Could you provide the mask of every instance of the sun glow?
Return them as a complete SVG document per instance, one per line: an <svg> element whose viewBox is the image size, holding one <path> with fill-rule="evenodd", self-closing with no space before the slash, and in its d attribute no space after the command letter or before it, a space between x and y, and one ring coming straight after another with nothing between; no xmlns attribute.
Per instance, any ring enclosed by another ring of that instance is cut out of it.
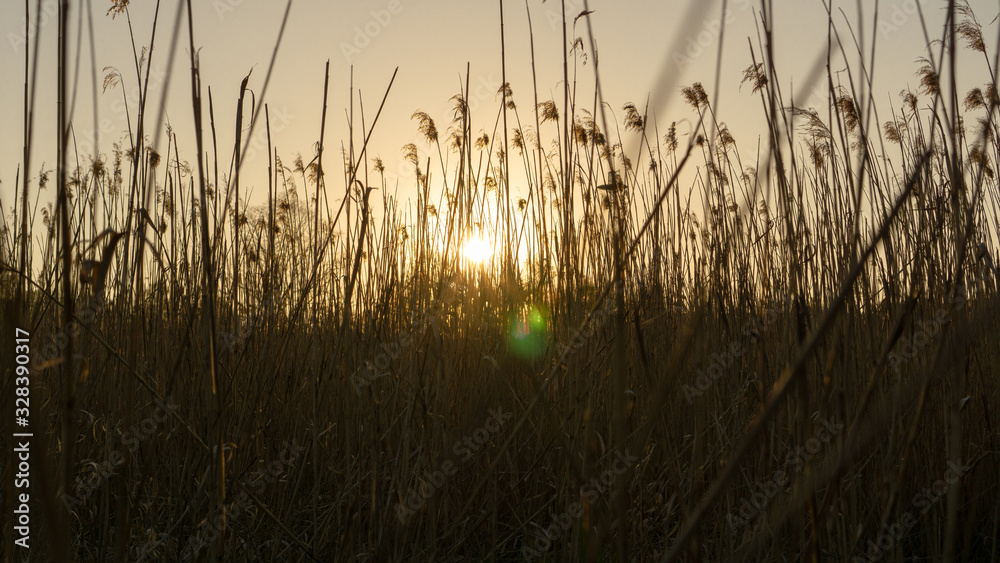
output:
<svg viewBox="0 0 1000 563"><path fill-rule="evenodd" d="M493 251L491 242L481 235L476 235L465 240L462 250L463 258L473 264L478 265L482 264L491 258Z"/></svg>

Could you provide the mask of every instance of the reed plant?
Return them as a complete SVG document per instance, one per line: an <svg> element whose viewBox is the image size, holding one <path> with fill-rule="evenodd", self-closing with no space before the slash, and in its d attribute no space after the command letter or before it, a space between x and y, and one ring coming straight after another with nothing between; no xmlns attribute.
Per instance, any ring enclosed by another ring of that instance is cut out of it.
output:
<svg viewBox="0 0 1000 563"><path fill-rule="evenodd" d="M104 86L142 85L128 135L104 154L77 154L63 134L54 177L30 155L37 58L24 57L25 145L17 201L5 210L0 242L5 335L27 327L37 352L31 380L38 525L30 560L490 560L944 560L997 561L1000 520L997 419L1000 336L997 330L998 138L997 51L967 3L949 0L945 25L915 68L921 85L888 107L876 104L867 63L848 63L846 81L821 64L804 89L825 92L821 110L807 108L781 86L770 1L756 7L761 29L742 77L747 103L760 104L767 128L758 148L741 145L717 114L718 99L697 82L674 89L695 126L687 142L646 105L604 100L589 5L574 19L562 1L563 76L534 78L526 98L504 77L488 121L469 111L469 69L452 100L453 120L442 124L417 107L412 122L432 156L421 161L416 143L401 147L415 174L394 186L369 148L386 101L405 103L387 75L375 113L356 85L326 71L313 154L281 153L272 145L267 90L274 59L251 110L245 102L250 75L239 84L237 108L216 108L210 88L205 99L191 1L177 3L166 57L189 55L192 111L196 138L184 141L146 103L160 10L147 46L136 49L133 75L109 69ZM348 137L331 154L325 119L331 87L350 94ZM823 63L840 51L873 58L831 16ZM981 55L979 87L961 93L955 56L963 50ZM251 165L267 173L266 203L250 200L244 184ZM255 127L268 134L266 165L244 159ZM494 243L491 256L470 261L464 243L478 235ZM237 115L233 139L215 128L216 109ZM66 69L60 68L60 131L68 131ZM577 92L576 73L594 68L596 91ZM551 77L563 88L551 101L539 98L540 81ZM111 12L132 30L127 0L115 0ZM4 557L21 559L5 524ZM13 461L2 468L4 483L12 482ZM527 187L523 197L511 190L515 177ZM73 57L63 40L60 63Z"/></svg>

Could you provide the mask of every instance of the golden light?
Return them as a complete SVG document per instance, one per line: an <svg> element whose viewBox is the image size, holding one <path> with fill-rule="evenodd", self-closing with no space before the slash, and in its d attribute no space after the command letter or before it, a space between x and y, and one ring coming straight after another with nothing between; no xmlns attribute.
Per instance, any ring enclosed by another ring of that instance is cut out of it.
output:
<svg viewBox="0 0 1000 563"><path fill-rule="evenodd" d="M473 264L481 264L490 259L493 253L492 244L486 238L481 235L477 235L466 239L463 245L462 250L463 258Z"/></svg>

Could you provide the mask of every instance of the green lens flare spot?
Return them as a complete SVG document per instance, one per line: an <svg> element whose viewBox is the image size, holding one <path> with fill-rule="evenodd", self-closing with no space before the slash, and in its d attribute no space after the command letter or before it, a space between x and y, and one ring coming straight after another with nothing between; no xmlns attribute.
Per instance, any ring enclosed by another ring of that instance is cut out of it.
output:
<svg viewBox="0 0 1000 563"><path fill-rule="evenodd" d="M540 357L544 354L547 344L547 323L545 311L535 306L529 306L511 316L508 333L508 341L509 349L517 356L523 359L534 359Z"/></svg>

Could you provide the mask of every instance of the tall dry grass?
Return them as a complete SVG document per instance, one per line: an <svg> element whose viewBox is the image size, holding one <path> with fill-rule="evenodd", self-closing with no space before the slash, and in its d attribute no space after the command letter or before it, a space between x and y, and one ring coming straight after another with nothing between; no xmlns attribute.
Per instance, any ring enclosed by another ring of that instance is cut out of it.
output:
<svg viewBox="0 0 1000 563"><path fill-rule="evenodd" d="M415 169L412 201L397 199L381 160L366 151L380 124L350 86L350 135L332 166L325 132L328 91L344 84L326 70L320 136L310 160L271 148L267 99L250 122L268 129L267 204L256 208L239 189L247 142L237 125L231 156L219 152L211 90L204 100L198 58L190 58L195 140L183 141L145 108L150 64L138 50L133 80L144 85L131 136L112 148L108 158L76 155L64 139L56 176L57 208L38 203L53 188L47 171L34 174L26 142L21 196L2 227L4 326L30 328L37 362L32 382L38 530L33 560L725 560L851 560L855 557L995 561L1000 520L996 424L998 354L996 252L998 190L997 59L968 5L949 1L947 23L917 69L922 86L885 111L862 77L813 74L828 98L821 112L800 107L779 87L770 2L761 2L762 32L743 77L747 95L759 100L768 128L761 150L740 148L698 82L679 91L698 124L685 147L674 125L662 132L646 108L626 103L621 121L607 111L601 92L578 93L573 79L596 39L587 31L577 41L564 3L563 99L543 101L532 83L532 106L522 107L504 78L493 122L476 123L469 112L469 80L453 99L454 121L440 124L418 110L413 123L438 159L419 160L416 145L402 147ZM960 48L982 54L984 88L958 92L955 57ZM198 27L179 2L168 53L197 53ZM493 259L475 266L463 261L462 242L478 232L498 243ZM25 98L28 108L36 63L25 57ZM849 49L832 19L828 51ZM145 139L150 124L167 143L161 155ZM528 197L512 195L513 176L525 177ZM4 528L5 558L15 558L10 525ZM381 104L396 96L388 76ZM641 139L636 154L625 154L629 139ZM244 118L243 81L236 116ZM541 353L530 346L541 330Z"/></svg>

